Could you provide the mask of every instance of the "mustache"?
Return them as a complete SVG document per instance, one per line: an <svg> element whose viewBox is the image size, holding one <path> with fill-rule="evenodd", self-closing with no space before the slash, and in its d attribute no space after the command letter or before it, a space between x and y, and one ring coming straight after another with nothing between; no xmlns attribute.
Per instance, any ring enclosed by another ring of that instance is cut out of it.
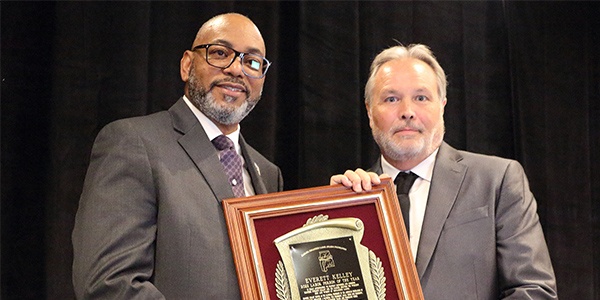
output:
<svg viewBox="0 0 600 300"><path fill-rule="evenodd" d="M390 128L390 132L394 133L399 131L408 129L413 130L415 130L422 133L424 130L424 128L415 124L414 125L411 121L407 121L400 124L398 124Z"/></svg>
<svg viewBox="0 0 600 300"><path fill-rule="evenodd" d="M409 121L405 122L401 123L403 124L397 124L391 127L389 131L392 135L393 134L399 131L407 129L414 130L418 131L418 132L422 133L426 130L422 127L424 126L420 126Z"/></svg>
<svg viewBox="0 0 600 300"><path fill-rule="evenodd" d="M249 89L248 87L243 80L238 78L232 77L228 77L224 78L215 80L210 84L209 89L210 90L211 90L216 86L218 85L226 82L238 84L243 86L244 87L244 91L247 97L249 97Z"/></svg>

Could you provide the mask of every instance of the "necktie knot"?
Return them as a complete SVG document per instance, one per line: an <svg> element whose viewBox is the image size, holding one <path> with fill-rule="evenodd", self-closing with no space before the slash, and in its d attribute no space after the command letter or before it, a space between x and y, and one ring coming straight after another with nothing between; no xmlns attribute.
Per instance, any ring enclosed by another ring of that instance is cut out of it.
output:
<svg viewBox="0 0 600 300"><path fill-rule="evenodd" d="M397 187L397 193L400 194L408 194L410 190L410 189L414 182L418 177L419 176L412 172L400 172L394 181Z"/></svg>
<svg viewBox="0 0 600 300"><path fill-rule="evenodd" d="M225 150L233 149L234 145L231 139L224 135L220 135L218 136L212 140L213 145L220 151Z"/></svg>

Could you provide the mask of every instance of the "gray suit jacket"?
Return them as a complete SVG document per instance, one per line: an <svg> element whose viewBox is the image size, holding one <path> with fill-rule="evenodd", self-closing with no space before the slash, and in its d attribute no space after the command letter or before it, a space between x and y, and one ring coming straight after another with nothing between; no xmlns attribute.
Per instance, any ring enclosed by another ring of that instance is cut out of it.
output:
<svg viewBox="0 0 600 300"><path fill-rule="evenodd" d="M537 205L521 165L517 161L456 150L443 142L437 155L416 259L416 265L425 300L506 299L557 299L555 278L545 240L536 210ZM370 169L381 175L381 160Z"/></svg>
<svg viewBox="0 0 600 300"><path fill-rule="evenodd" d="M72 236L74 251L73 276L75 291L78 298L93 299L240 299L239 290L221 200L234 197L218 158L218 154L198 121L183 100L179 99L169 110L142 117L129 118L111 123L101 130L95 141ZM283 191L283 182L280 169L261 155L240 137L240 145L256 194Z"/></svg>

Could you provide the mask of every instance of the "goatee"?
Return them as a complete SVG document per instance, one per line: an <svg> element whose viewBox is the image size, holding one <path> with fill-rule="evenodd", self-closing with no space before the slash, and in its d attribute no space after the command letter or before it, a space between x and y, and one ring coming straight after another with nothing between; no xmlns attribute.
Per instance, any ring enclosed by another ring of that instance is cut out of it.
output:
<svg viewBox="0 0 600 300"><path fill-rule="evenodd" d="M188 84L189 86L190 101L203 113L211 119L221 124L228 125L232 125L240 123L253 109L260 99L260 95L255 98L251 98L247 95L243 102L239 107L222 105L219 104L212 93L206 90L198 81L192 68L190 71ZM211 87L223 82L234 82L240 84L244 84L232 78L212 82ZM234 102L236 99L230 96L225 96L225 102Z"/></svg>

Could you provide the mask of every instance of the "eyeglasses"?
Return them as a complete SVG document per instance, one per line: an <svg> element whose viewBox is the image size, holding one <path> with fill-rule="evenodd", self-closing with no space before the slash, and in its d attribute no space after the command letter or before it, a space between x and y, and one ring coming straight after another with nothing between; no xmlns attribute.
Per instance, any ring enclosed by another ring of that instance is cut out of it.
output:
<svg viewBox="0 0 600 300"><path fill-rule="evenodd" d="M199 49L206 49L206 54L205 58L208 64L215 67L223 69L228 68L235 61L237 57L241 58L242 72L249 77L258 79L263 78L266 74L271 62L264 57L260 55L252 53L245 53L234 50L230 47L218 44L203 44L194 47L190 50L195 51Z"/></svg>

